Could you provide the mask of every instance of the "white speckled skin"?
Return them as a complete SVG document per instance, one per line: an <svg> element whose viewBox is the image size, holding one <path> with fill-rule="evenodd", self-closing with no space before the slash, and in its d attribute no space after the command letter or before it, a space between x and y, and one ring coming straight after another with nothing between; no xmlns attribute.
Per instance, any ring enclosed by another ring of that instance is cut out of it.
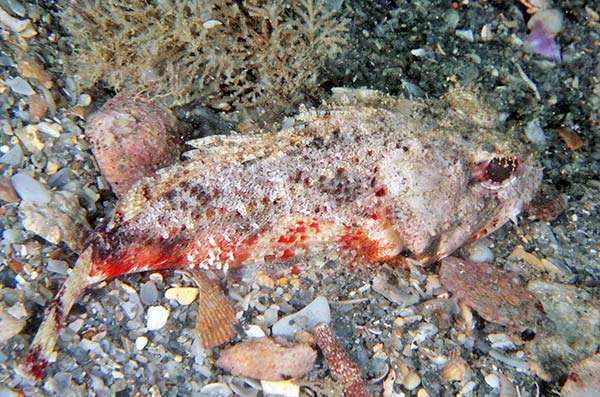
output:
<svg viewBox="0 0 600 397"><path fill-rule="evenodd" d="M428 119L424 110L404 112L372 107L347 107L299 116L301 124L293 130L267 135L212 137L194 144L199 148L189 163L164 170L155 178L146 179L135 187L116 209L116 215L103 235L124 233L133 236L142 244L159 240L174 240L192 242L183 265L226 266L233 268L292 258L333 255L342 249L355 250L369 262L388 259L407 249L426 264L448 255L468 240L488 234L519 213L523 204L529 201L539 186L541 171L530 158L520 152L503 152L504 143L495 144L496 153L487 153L482 148L484 142L489 147L491 137L481 132L479 126L458 121L452 129ZM473 165L495 157L519 158L519 164L508 187L493 190L482 188L483 184L472 180ZM121 238L116 246L107 238L101 248L113 258L123 249L131 249ZM291 231L299 221L309 229L298 233ZM357 244L349 244L350 236Z"/></svg>

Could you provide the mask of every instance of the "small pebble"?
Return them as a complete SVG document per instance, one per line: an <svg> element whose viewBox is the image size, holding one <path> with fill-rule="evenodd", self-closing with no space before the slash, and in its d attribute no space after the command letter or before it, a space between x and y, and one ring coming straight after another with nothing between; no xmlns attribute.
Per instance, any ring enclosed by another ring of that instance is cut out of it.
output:
<svg viewBox="0 0 600 397"><path fill-rule="evenodd" d="M468 256L467 259L474 263L480 263L489 262L487 263L493 262L494 258L494 254L489 245L489 240L485 239L477 240L468 246L464 248Z"/></svg>
<svg viewBox="0 0 600 397"><path fill-rule="evenodd" d="M22 128L16 128L15 133L27 150L32 153L37 153L42 151L45 146L43 142L39 139L38 134L38 128L34 125L30 124Z"/></svg>
<svg viewBox="0 0 600 397"><path fill-rule="evenodd" d="M6 241L13 244L17 243L21 243L23 240L23 236L20 230L13 228L5 230L4 230L2 234L2 238Z"/></svg>
<svg viewBox="0 0 600 397"><path fill-rule="evenodd" d="M67 328L73 332L76 333L82 328L84 324L84 320L82 319L78 319L68 324Z"/></svg>
<svg viewBox="0 0 600 397"><path fill-rule="evenodd" d="M460 396L469 396L477 386L477 385L478 384L473 381L469 381L460 389L457 395Z"/></svg>
<svg viewBox="0 0 600 397"><path fill-rule="evenodd" d="M47 187L24 173L17 173L11 177L11 181L16 192L23 201L31 201L43 204L50 202L50 192Z"/></svg>
<svg viewBox="0 0 600 397"><path fill-rule="evenodd" d="M37 127L39 131L55 138L59 138L61 133L63 129L61 125L56 123L41 122L37 124Z"/></svg>
<svg viewBox="0 0 600 397"><path fill-rule="evenodd" d="M573 151L580 149L584 144L584 142L577 132L571 128L562 127L558 129L558 133L561 138L565 143L570 150Z"/></svg>
<svg viewBox="0 0 600 397"><path fill-rule="evenodd" d="M555 34L561 31L563 27L563 16L562 12L558 9L545 9L531 16L529 20L527 25L529 29L533 29L536 24L536 22L541 21L544 27L548 33Z"/></svg>
<svg viewBox="0 0 600 397"><path fill-rule="evenodd" d="M194 287L178 287L174 288L171 288L166 291L165 297L170 300L176 300L179 304L184 305L188 305L192 303L196 299L198 295L198 288Z"/></svg>
<svg viewBox="0 0 600 397"><path fill-rule="evenodd" d="M256 276L255 281L257 284L259 286L268 288L273 289L275 288L275 282L266 272L260 271Z"/></svg>
<svg viewBox="0 0 600 397"><path fill-rule="evenodd" d="M45 115L49 109L49 105L44 95L40 94L36 94L28 97L29 101L29 109L28 109L30 117L30 122L39 122Z"/></svg>
<svg viewBox="0 0 600 397"><path fill-rule="evenodd" d="M1 54L3 55L0 55L0 66L8 67L13 66L13 62L10 58L5 55Z"/></svg>
<svg viewBox="0 0 600 397"><path fill-rule="evenodd" d="M485 381L490 387L495 389L499 387L500 383L500 379L499 378L496 374L492 373L489 374L484 377Z"/></svg>
<svg viewBox="0 0 600 397"><path fill-rule="evenodd" d="M69 391L71 387L72 374L65 372L59 372L54 376L54 380L55 392L60 393L65 393Z"/></svg>
<svg viewBox="0 0 600 397"><path fill-rule="evenodd" d="M489 22L488 24L486 24L482 27L480 35L482 40L485 41L491 41L493 38L492 26Z"/></svg>
<svg viewBox="0 0 600 397"><path fill-rule="evenodd" d="M264 332L260 326L254 325L250 325L245 328L245 333L247 337L252 338L261 338L266 336L265 332Z"/></svg>
<svg viewBox="0 0 600 397"><path fill-rule="evenodd" d="M135 343L136 349L141 350L145 348L145 347L148 343L148 338L144 336L140 336L136 338Z"/></svg>
<svg viewBox="0 0 600 397"><path fill-rule="evenodd" d="M276 305L271 305L264 313L264 324L269 327L276 323L278 319L278 315L279 307Z"/></svg>
<svg viewBox="0 0 600 397"><path fill-rule="evenodd" d="M209 29L222 25L222 22L218 20L211 19L204 22L203 21L203 26L205 29Z"/></svg>
<svg viewBox="0 0 600 397"><path fill-rule="evenodd" d="M546 143L546 136L543 129L538 124L537 120L531 120L527 125L525 129L525 133L528 140L533 144L541 147L545 147Z"/></svg>
<svg viewBox="0 0 600 397"><path fill-rule="evenodd" d="M410 51L411 54L416 57L424 57L426 54L427 56L427 50L426 50L422 48L417 48Z"/></svg>
<svg viewBox="0 0 600 397"><path fill-rule="evenodd" d="M78 97L77 101L77 105L80 106L86 107L90 105L92 101L92 99L90 95L86 94L82 94Z"/></svg>
<svg viewBox="0 0 600 397"><path fill-rule="evenodd" d="M3 343L11 338L16 335L19 334L25 325L26 321L17 319L13 317L6 312L0 307L0 324L2 324L2 327L0 327L0 343Z"/></svg>
<svg viewBox="0 0 600 397"><path fill-rule="evenodd" d="M23 2L16 0L5 0L4 3L9 6L8 7L11 12L12 13L17 16L22 18L26 16L27 10L23 3Z"/></svg>
<svg viewBox="0 0 600 397"><path fill-rule="evenodd" d="M231 396L232 392L228 385L224 383L209 383L202 387L199 394L201 396L225 397Z"/></svg>
<svg viewBox="0 0 600 397"><path fill-rule="evenodd" d="M35 92L32 88L27 81L20 77L13 78L9 78L5 80L5 85L9 87L14 93L23 95L27 95L27 96L35 94Z"/></svg>
<svg viewBox="0 0 600 397"><path fill-rule="evenodd" d="M18 302L6 309L6 313L7 313L14 318L18 320L22 320L28 318L29 314L24 305L22 302Z"/></svg>
<svg viewBox="0 0 600 397"><path fill-rule="evenodd" d="M445 27L444 27L446 31L450 31L455 30L458 25L460 21L460 15L456 10L452 9L444 16Z"/></svg>
<svg viewBox="0 0 600 397"><path fill-rule="evenodd" d="M58 273L56 274L66 275L68 272L69 268L66 262L59 260L50 259L47 264L47 268L49 272Z"/></svg>
<svg viewBox="0 0 600 397"><path fill-rule="evenodd" d="M307 331L300 331L298 332L297 332L294 338L295 342L300 343L304 343L308 344L312 346L316 344L316 340L312 333L311 333Z"/></svg>
<svg viewBox="0 0 600 397"><path fill-rule="evenodd" d="M423 388L421 388L417 393L417 397L430 397L429 393Z"/></svg>
<svg viewBox="0 0 600 397"><path fill-rule="evenodd" d="M121 306L125 314L130 320L135 318L138 312L139 306L140 308L139 303L134 302L130 300L121 304Z"/></svg>
<svg viewBox="0 0 600 397"><path fill-rule="evenodd" d="M85 218L85 210L81 208L75 194L65 190L63 191L53 192L51 202L41 204L32 200L25 200L20 203L18 208L19 216L25 229L52 243L57 244L63 242L68 245L74 250L78 251L84 248L86 234L92 230Z"/></svg>
<svg viewBox="0 0 600 397"><path fill-rule="evenodd" d="M487 337L491 344L492 348L500 350L513 350L517 348L507 334L499 333L495 334L489 334Z"/></svg>
<svg viewBox="0 0 600 397"><path fill-rule="evenodd" d="M166 323L170 313L169 310L162 306L153 306L148 308L147 317L147 326L146 326L149 331L158 330L162 328Z"/></svg>
<svg viewBox="0 0 600 397"><path fill-rule="evenodd" d="M142 285L139 296L140 296L141 302L145 305L149 306L154 304L158 298L158 292L155 283L152 281L148 281Z"/></svg>
<svg viewBox="0 0 600 397"><path fill-rule="evenodd" d="M158 283L162 283L164 281L164 277L159 273L151 273L149 277L150 280Z"/></svg>
<svg viewBox="0 0 600 397"><path fill-rule="evenodd" d="M300 388L298 384L292 381L281 381L277 382L261 381L262 388L265 395L272 395L284 397L298 397L300 392Z"/></svg>
<svg viewBox="0 0 600 397"><path fill-rule="evenodd" d="M402 382L402 383L406 390L407 390L411 391L415 389L421 384L421 380L419 376L416 372L412 371L408 372L410 373L407 373Z"/></svg>
<svg viewBox="0 0 600 397"><path fill-rule="evenodd" d="M440 372L443 379L448 383L456 382L457 381L463 383L469 371L469 367L465 360L459 356L449 360Z"/></svg>
<svg viewBox="0 0 600 397"><path fill-rule="evenodd" d="M0 176L0 200L14 203L19 202L19 198L12 185L11 180L3 176Z"/></svg>
<svg viewBox="0 0 600 397"><path fill-rule="evenodd" d="M19 145L13 145L5 154L0 157L0 163L1 163L17 167L21 165L24 159L23 155L23 151Z"/></svg>
<svg viewBox="0 0 600 397"><path fill-rule="evenodd" d="M472 31L470 30L462 30L459 29L455 30L455 35L460 38L466 40L470 42L473 42L474 40L474 35Z"/></svg>

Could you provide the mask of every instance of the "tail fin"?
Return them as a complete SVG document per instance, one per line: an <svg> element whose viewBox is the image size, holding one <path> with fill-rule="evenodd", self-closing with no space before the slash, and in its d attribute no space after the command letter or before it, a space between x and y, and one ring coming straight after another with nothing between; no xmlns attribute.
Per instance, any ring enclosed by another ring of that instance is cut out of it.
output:
<svg viewBox="0 0 600 397"><path fill-rule="evenodd" d="M44 378L46 366L52 361L51 357L55 347L59 332L63 325L64 321L74 304L84 293L88 286L102 280L97 277L91 278L90 273L92 268L91 253L91 248L87 248L81 255L72 270L50 305L46 310L42 323L35 336L24 360L17 368L17 372L26 378L32 379L36 381L40 381Z"/></svg>

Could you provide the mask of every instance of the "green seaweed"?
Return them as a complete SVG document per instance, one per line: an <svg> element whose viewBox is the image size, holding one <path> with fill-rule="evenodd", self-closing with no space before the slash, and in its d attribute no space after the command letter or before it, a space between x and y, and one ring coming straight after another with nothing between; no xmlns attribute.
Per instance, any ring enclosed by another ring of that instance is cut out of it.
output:
<svg viewBox="0 0 600 397"><path fill-rule="evenodd" d="M60 13L63 24L70 35L73 48L68 67L77 75L81 86L88 89L100 83L117 91L125 90L154 99L158 98L168 106L182 105L198 100L216 109L239 112L241 118L275 120L288 113L296 111L297 105L319 95L320 76L327 61L338 55L346 42L346 21L327 8L326 0L299 0L290 2L275 0L222 1L200 0L80 0L71 2Z"/></svg>

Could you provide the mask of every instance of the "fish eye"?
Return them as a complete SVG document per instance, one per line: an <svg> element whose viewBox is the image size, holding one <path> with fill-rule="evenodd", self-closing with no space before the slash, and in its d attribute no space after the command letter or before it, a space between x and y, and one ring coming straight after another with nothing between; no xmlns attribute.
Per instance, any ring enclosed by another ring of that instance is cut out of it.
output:
<svg viewBox="0 0 600 397"><path fill-rule="evenodd" d="M473 165L472 167L470 181L480 183L482 187L493 191L505 188L511 185L516 178L516 173L519 167L519 160L514 157L496 156L490 159Z"/></svg>
<svg viewBox="0 0 600 397"><path fill-rule="evenodd" d="M500 157L494 157L487 166L486 174L488 179L493 182L497 183L501 183L511 177L516 170L517 166L517 160L513 158Z"/></svg>

